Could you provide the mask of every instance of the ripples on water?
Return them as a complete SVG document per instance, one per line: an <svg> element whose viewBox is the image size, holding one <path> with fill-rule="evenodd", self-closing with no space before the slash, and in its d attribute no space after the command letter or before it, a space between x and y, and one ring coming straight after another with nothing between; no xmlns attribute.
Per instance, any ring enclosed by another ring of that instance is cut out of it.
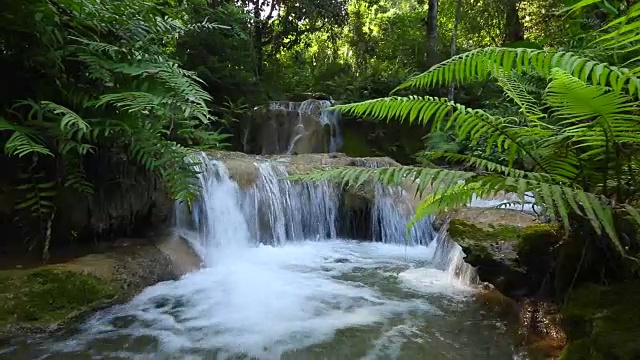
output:
<svg viewBox="0 0 640 360"><path fill-rule="evenodd" d="M279 247L261 246L216 252L210 267L187 275L179 280L160 283L147 289L130 303L98 313L85 324L77 334L18 341L0 356L9 359L330 359L514 359L514 352L506 324L487 314L470 300L471 289L451 284L447 273L427 267L433 251L431 247L406 247L388 244L334 240L322 242L301 242Z"/></svg>

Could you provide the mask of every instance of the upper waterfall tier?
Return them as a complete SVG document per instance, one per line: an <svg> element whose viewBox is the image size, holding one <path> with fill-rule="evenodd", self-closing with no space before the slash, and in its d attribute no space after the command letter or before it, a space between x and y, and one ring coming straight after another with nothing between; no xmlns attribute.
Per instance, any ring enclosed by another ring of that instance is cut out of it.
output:
<svg viewBox="0 0 640 360"><path fill-rule="evenodd" d="M272 102L267 106L262 106L255 108L250 117L243 125L243 139L244 151L248 153L265 154L292 154L337 152L342 144L342 139L339 124L340 114L336 111L327 109L333 104L328 100L309 99L301 102L285 101Z"/></svg>

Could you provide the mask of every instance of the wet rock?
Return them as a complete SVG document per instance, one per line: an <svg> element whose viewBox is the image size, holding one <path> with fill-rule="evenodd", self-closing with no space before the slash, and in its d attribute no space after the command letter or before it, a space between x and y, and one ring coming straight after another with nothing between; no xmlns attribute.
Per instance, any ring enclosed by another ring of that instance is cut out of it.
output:
<svg viewBox="0 0 640 360"><path fill-rule="evenodd" d="M358 167L375 168L400 166L397 162L387 157L359 158L349 157L342 153L310 153L294 155L249 155L237 152L217 151L207 151L208 155L223 162L228 169L230 177L238 183L241 189L246 189L254 185L259 177L259 171L255 164L259 162L270 161L279 162L285 166L288 174L293 175L323 169L328 169L342 167ZM375 181L368 180L357 186L346 186L340 190L341 194L339 235L347 235L360 239L372 239L371 222L371 209L376 197ZM405 186L407 193L413 193L409 186ZM407 204L407 198L397 203Z"/></svg>
<svg viewBox="0 0 640 360"><path fill-rule="evenodd" d="M67 326L72 326L87 315L99 309L129 300L146 287L162 281L175 279L199 266L199 259L185 242L174 237L167 237L154 241L143 239L120 239L105 252L87 255L67 262L27 269L0 271L0 338L18 333L36 333L52 331Z"/></svg>
<svg viewBox="0 0 640 360"><path fill-rule="evenodd" d="M229 159L224 162L229 172L230 176L232 180L236 181L240 189L245 189L251 187L257 180L259 176L258 170L255 164L252 159Z"/></svg>
<svg viewBox="0 0 640 360"><path fill-rule="evenodd" d="M560 353L566 344L567 338L562 325L562 316L559 306L551 302L532 299L527 299L521 303L520 314L520 334L522 343L535 358L552 359L558 359Z"/></svg>
<svg viewBox="0 0 640 360"><path fill-rule="evenodd" d="M534 216L519 211L489 208L463 208L436 219L436 227L442 226L446 218L450 218L448 233L462 248L466 256L465 261L476 268L480 279L492 284L505 295L516 298L531 295L537 292L553 264L555 245L561 240L554 226L538 223Z"/></svg>
<svg viewBox="0 0 640 360"><path fill-rule="evenodd" d="M474 296L475 300L493 311L496 311L507 316L514 316L517 308L517 303L512 299L504 295L495 289L495 287L489 283L482 283L479 290Z"/></svg>
<svg viewBox="0 0 640 360"><path fill-rule="evenodd" d="M258 156L241 153L220 151L211 151L207 154L224 162L228 169L231 178L238 182L241 188L246 188L255 183L259 174L254 164L259 161L280 159L286 162L289 174L297 174L309 172L314 170L352 166L357 167L393 167L401 165L388 157L356 158L349 157L342 153L310 153L294 155L272 155ZM345 187L344 193L347 197L345 201L349 207L361 208L375 198L374 181L366 181L358 187Z"/></svg>
<svg viewBox="0 0 640 360"><path fill-rule="evenodd" d="M292 153L296 154L307 153L327 153L331 142L331 133L337 129L331 129L332 124L326 124L321 119L321 110L327 107L328 102L324 99L305 98L298 101L286 101L274 102L267 106L261 106L256 108L242 126L244 130L244 151L249 153L262 154L281 154Z"/></svg>
<svg viewBox="0 0 640 360"><path fill-rule="evenodd" d="M569 342L560 355L560 360L580 360L585 359L608 360L623 360L640 359L640 313L637 308L640 301L640 279L608 286L602 286L591 284L587 284L572 290L565 305L562 309L563 323Z"/></svg>

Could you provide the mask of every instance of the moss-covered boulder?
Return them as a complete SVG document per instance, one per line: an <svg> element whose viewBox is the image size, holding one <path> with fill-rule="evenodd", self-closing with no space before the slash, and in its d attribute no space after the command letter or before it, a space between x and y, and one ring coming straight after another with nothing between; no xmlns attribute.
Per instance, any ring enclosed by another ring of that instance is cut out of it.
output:
<svg viewBox="0 0 640 360"><path fill-rule="evenodd" d="M174 279L198 267L200 260L185 242L175 237L168 237L154 241L143 239L122 239L104 252L81 257L67 262L26 269L14 269L0 271L0 338L18 333L36 333L54 330L66 325L73 325L85 315L100 308L126 301L136 295L146 287L161 281Z"/></svg>
<svg viewBox="0 0 640 360"><path fill-rule="evenodd" d="M535 287L542 286L541 282L550 276L550 272L554 267L557 260L560 246L563 242L564 235L559 226L552 224L541 223L527 226L521 229L516 248L516 252L519 264L526 269L528 275L531 281L535 281Z"/></svg>
<svg viewBox="0 0 640 360"><path fill-rule="evenodd" d="M481 280L493 284L501 293L516 298L529 295L538 291L544 278L552 265L555 249L561 238L555 226L538 222L535 217L529 214L514 210L487 208L463 208L441 217L436 222L436 226L442 226L446 218L450 218L448 230L450 237L461 246L466 255L465 261L475 267Z"/></svg>
<svg viewBox="0 0 640 360"><path fill-rule="evenodd" d="M89 273L85 274L66 270L60 270L51 267L24 271L0 271L0 328L14 325L22 327L50 326L66 320L71 315L79 314L86 310L96 308L112 302L119 296L120 291L114 284Z"/></svg>
<svg viewBox="0 0 640 360"><path fill-rule="evenodd" d="M562 310L564 318L564 326L568 337L569 343L562 352L560 360L580 360L584 359L603 360L625 360L640 359L640 312L637 307L640 302L640 281L636 280L607 287L589 284L573 290Z"/></svg>

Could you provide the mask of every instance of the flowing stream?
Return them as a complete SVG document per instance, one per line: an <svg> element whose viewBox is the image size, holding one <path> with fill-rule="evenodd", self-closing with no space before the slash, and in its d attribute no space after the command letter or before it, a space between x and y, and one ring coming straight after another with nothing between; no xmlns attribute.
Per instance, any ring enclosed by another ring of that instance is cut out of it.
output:
<svg viewBox="0 0 640 360"><path fill-rule="evenodd" d="M222 164L204 157L201 178L204 194L191 213L176 205L176 231L191 243L203 260L203 268L174 281L164 282L148 288L130 302L95 314L75 333L35 338L0 352L0 357L15 359L403 359L517 359L510 333L511 325L473 300L475 273L462 259L460 247L449 241L444 233L434 233L429 219L418 224L409 238L405 237L405 225L410 217L400 191L379 188L371 213L373 242L347 239L341 229L340 194L330 184L293 184L281 179L287 164L276 162L259 163L260 178L254 187L242 192Z"/></svg>

